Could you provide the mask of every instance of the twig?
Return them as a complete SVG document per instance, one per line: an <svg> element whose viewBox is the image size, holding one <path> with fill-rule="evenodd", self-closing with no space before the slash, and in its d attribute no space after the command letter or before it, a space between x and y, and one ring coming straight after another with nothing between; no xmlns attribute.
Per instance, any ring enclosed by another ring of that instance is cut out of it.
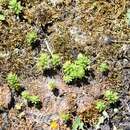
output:
<svg viewBox="0 0 130 130"><path fill-rule="evenodd" d="M49 52L50 52L51 56L52 56L53 53L52 52L50 48L47 40L45 39L44 41Z"/></svg>

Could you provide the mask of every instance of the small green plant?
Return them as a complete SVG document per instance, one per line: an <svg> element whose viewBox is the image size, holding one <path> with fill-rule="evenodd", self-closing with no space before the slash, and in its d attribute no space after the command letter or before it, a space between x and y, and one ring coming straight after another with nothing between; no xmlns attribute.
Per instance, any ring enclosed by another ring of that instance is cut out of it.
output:
<svg viewBox="0 0 130 130"><path fill-rule="evenodd" d="M23 99L24 99L28 100L30 95L28 91L23 91L21 95Z"/></svg>
<svg viewBox="0 0 130 130"><path fill-rule="evenodd" d="M54 54L51 56L46 53L41 53L38 59L37 63L37 67L39 71L45 70L48 69L54 69L61 64L60 61L61 63L60 56L58 54Z"/></svg>
<svg viewBox="0 0 130 130"><path fill-rule="evenodd" d="M71 116L69 113L66 113L62 112L61 114L60 112L60 117L63 121L68 122L66 121L70 120Z"/></svg>
<svg viewBox="0 0 130 130"><path fill-rule="evenodd" d="M22 94L21 94L23 99L27 100L27 101L32 103L32 104L36 105L40 102L40 98L37 96L33 95L33 96L28 93L30 92L26 91L23 91Z"/></svg>
<svg viewBox="0 0 130 130"><path fill-rule="evenodd" d="M38 57L37 66L38 70L41 71L49 68L49 59L50 59L48 54L44 53L41 53L39 59Z"/></svg>
<svg viewBox="0 0 130 130"><path fill-rule="evenodd" d="M89 58L88 57L83 55L83 54L80 53L78 56L76 62L75 60L75 64L83 67L84 68L91 63Z"/></svg>
<svg viewBox="0 0 130 130"><path fill-rule="evenodd" d="M81 78L85 77L85 72L87 68L87 67L90 63L90 59L89 61L88 57L83 56L85 55L79 54L76 61L73 63L72 63L69 61L67 61L67 62L63 64L63 67L64 77L63 77L65 82L68 83L72 82L74 80L79 79L83 79Z"/></svg>
<svg viewBox="0 0 130 130"><path fill-rule="evenodd" d="M13 74L12 72L8 74L7 77L7 81L10 87L15 90L18 91L20 89L20 85L18 76L14 73Z"/></svg>
<svg viewBox="0 0 130 130"><path fill-rule="evenodd" d="M55 80L50 80L48 84L48 89L52 91L56 88L56 84Z"/></svg>
<svg viewBox="0 0 130 130"><path fill-rule="evenodd" d="M82 79L85 75L85 71L83 67L70 62L71 61L68 61L63 65L64 77L63 77L65 82L68 83L72 82L74 80L78 79Z"/></svg>
<svg viewBox="0 0 130 130"><path fill-rule="evenodd" d="M84 126L84 124L79 117L76 117L76 118L72 125L72 130L85 130L83 126Z"/></svg>
<svg viewBox="0 0 130 130"><path fill-rule="evenodd" d="M0 14L0 21L4 21L5 19L5 15L4 14Z"/></svg>
<svg viewBox="0 0 130 130"><path fill-rule="evenodd" d="M29 99L31 103L36 105L40 102L40 98L37 96L29 96Z"/></svg>
<svg viewBox="0 0 130 130"><path fill-rule="evenodd" d="M36 40L38 36L37 37L37 32L35 31L30 31L32 32L28 32L26 36L27 43L30 44L36 41Z"/></svg>
<svg viewBox="0 0 130 130"><path fill-rule="evenodd" d="M107 63L103 63L101 64L99 69L101 70L99 71L103 73L108 71L109 69L109 67Z"/></svg>
<svg viewBox="0 0 130 130"><path fill-rule="evenodd" d="M118 101L117 100L119 99L118 93L111 90L107 90L104 95L106 98L110 103L114 103Z"/></svg>
<svg viewBox="0 0 130 130"><path fill-rule="evenodd" d="M55 68L61 64L61 60L59 55L57 54L53 54L51 60L51 64L53 68Z"/></svg>
<svg viewBox="0 0 130 130"><path fill-rule="evenodd" d="M23 7L21 5L20 0L18 3L17 0L10 0L9 3L9 8L12 9L12 10L16 15L20 15L18 14L21 13Z"/></svg>
<svg viewBox="0 0 130 130"><path fill-rule="evenodd" d="M104 101L98 101L96 104L96 109L100 110L98 111L100 112L104 111L106 108L107 107Z"/></svg>

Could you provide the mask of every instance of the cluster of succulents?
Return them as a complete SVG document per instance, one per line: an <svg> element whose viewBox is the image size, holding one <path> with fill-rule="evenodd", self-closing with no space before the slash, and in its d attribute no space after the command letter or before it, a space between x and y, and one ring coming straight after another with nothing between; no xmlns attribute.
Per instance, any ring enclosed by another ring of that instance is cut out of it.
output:
<svg viewBox="0 0 130 130"><path fill-rule="evenodd" d="M86 56L82 55L84 54L79 54L76 60L74 61L76 62L70 63L72 62L68 61L62 65L64 66L63 67L64 77L63 77L65 82L68 83L72 82L74 80L79 79L83 79L81 78L85 77L85 73L87 69L87 67L90 63L90 59Z"/></svg>
<svg viewBox="0 0 130 130"><path fill-rule="evenodd" d="M56 69L56 67L60 66L61 62L60 56L57 54L52 54L52 56L51 56L46 53L41 53L39 57L36 65L39 71L43 71L49 69Z"/></svg>
<svg viewBox="0 0 130 130"><path fill-rule="evenodd" d="M111 90L107 90L104 94L105 100L107 101L101 100L96 103L96 109L97 109L101 112L105 110L107 107L107 105L112 104L113 104L119 100L119 98L118 93Z"/></svg>

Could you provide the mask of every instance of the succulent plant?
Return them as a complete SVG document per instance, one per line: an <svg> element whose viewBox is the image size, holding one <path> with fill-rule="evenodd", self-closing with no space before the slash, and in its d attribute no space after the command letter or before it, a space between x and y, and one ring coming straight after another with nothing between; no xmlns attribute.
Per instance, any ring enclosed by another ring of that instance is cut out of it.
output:
<svg viewBox="0 0 130 130"><path fill-rule="evenodd" d="M117 102L117 101L119 98L118 93L111 90L107 90L104 95L105 95L106 99L111 103L113 103Z"/></svg>
<svg viewBox="0 0 130 130"><path fill-rule="evenodd" d="M18 3L17 0L10 0L9 3L9 8L12 9L12 10L16 15L20 15L18 14L21 13L23 7L21 5L20 0Z"/></svg>
<svg viewBox="0 0 130 130"><path fill-rule="evenodd" d="M12 72L8 74L7 77L7 81L11 89L13 89L17 91L21 88L20 85L18 76L14 73L13 74Z"/></svg>

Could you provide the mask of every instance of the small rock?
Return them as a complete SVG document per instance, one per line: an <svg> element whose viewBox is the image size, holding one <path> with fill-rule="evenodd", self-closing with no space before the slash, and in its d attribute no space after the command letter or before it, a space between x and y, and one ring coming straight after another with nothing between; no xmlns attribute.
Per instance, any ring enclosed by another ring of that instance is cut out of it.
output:
<svg viewBox="0 0 130 130"><path fill-rule="evenodd" d="M9 87L6 85L2 85L4 86L0 86L0 110L7 109L8 109L11 102L11 93Z"/></svg>

